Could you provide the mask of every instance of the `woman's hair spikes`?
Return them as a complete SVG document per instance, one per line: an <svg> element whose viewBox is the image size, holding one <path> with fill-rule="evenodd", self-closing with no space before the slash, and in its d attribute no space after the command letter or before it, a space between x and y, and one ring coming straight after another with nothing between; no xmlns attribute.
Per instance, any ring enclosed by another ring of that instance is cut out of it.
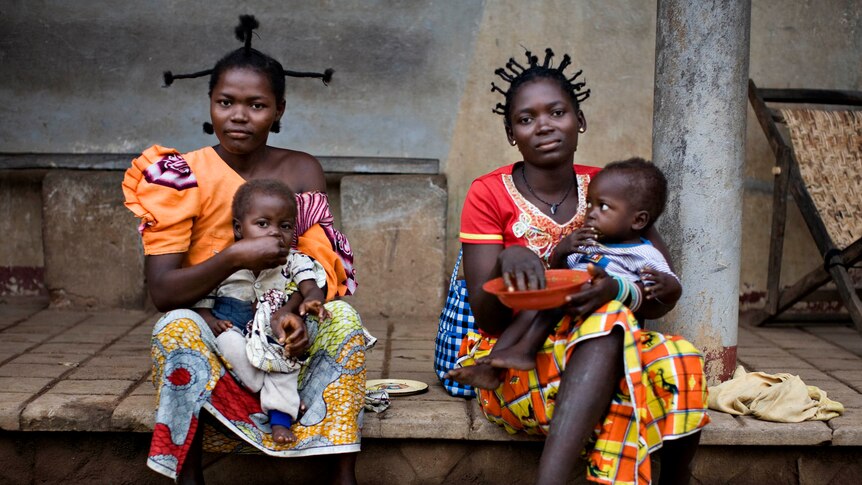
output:
<svg viewBox="0 0 862 485"><path fill-rule="evenodd" d="M518 63L516 62L514 58L510 58L506 65L506 69L507 68L511 71L517 73L521 73L526 69Z"/></svg>
<svg viewBox="0 0 862 485"><path fill-rule="evenodd" d="M254 34L254 30L259 27L259 23L253 15L241 15L239 18L239 23L234 30L237 39L244 43L241 49L246 56L251 56L256 53L268 57L252 48L252 38ZM304 72L288 70L281 68L281 76L304 78L320 78L326 86L331 81L334 70L330 68L321 73L311 72ZM163 72L164 87L171 86L175 80L182 79L188 79L212 75L215 68L188 74L173 74L171 70Z"/></svg>
<svg viewBox="0 0 862 485"><path fill-rule="evenodd" d="M163 74L164 84L164 88L172 85L173 81L177 79L187 79L201 77L206 76L212 74L213 70L209 68L208 70L200 71L195 73L187 74L179 74L175 75L170 71L165 71Z"/></svg>
<svg viewBox="0 0 862 485"><path fill-rule="evenodd" d="M570 95L574 105L577 109L580 103L588 98L591 90L584 90L586 83L577 80L583 71L579 70L572 77L567 77L563 71L571 65L572 59L568 54L564 54L558 66L554 68L552 64L554 53L552 49L546 48L543 62L539 65L539 59L530 51L525 49L525 55L527 62L527 68L516 62L514 58L510 58L503 68L499 68L494 71L497 76L510 84L508 90L504 90L492 82L491 87L492 92L498 92L505 97L505 103L498 103L492 111L497 114L505 115L508 119L509 106L515 91L523 84L531 80L539 78L547 78L557 80L563 89Z"/></svg>
<svg viewBox="0 0 862 485"><path fill-rule="evenodd" d="M502 68L497 68L499 69L495 70L495 74L496 74L504 80L510 83L513 81L513 76L508 73Z"/></svg>
<svg viewBox="0 0 862 485"><path fill-rule="evenodd" d="M567 66L571 63L571 59L569 55L565 53L558 67L557 68L558 71L563 72Z"/></svg>
<svg viewBox="0 0 862 485"><path fill-rule="evenodd" d="M303 77L310 78L320 78L324 84L324 85L328 85L331 80L334 73L334 69L328 68L323 73L307 72L302 72L285 70L285 75L292 77L303 78Z"/></svg>
<svg viewBox="0 0 862 485"><path fill-rule="evenodd" d="M238 40L244 43L245 52L250 54L253 31L259 27L259 23L253 15L242 15L239 17L240 23L235 29L235 34Z"/></svg>
<svg viewBox="0 0 862 485"><path fill-rule="evenodd" d="M546 48L545 55L546 53L543 65L544 68L548 68L552 59L554 55L552 49L548 48Z"/></svg>

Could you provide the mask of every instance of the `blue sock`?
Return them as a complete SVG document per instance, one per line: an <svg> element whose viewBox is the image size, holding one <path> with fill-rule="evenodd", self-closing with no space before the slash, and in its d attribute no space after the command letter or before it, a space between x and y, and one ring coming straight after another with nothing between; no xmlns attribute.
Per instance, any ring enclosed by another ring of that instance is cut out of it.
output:
<svg viewBox="0 0 862 485"><path fill-rule="evenodd" d="M270 421L270 425L280 425L288 428L292 425L293 419L289 414L276 410L271 410L269 413Z"/></svg>

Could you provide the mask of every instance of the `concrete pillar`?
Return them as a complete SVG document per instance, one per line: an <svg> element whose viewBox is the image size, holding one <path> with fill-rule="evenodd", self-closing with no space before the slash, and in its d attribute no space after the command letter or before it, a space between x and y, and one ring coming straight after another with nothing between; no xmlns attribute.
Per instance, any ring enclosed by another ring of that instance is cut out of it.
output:
<svg viewBox="0 0 862 485"><path fill-rule="evenodd" d="M659 330L687 337L706 354L706 371L711 384L729 378L735 368L736 356L741 237L742 194L750 30L750 0L695 1L683 0L659 0L657 18L653 148L653 160L664 170L669 182L669 206L657 225L670 247L676 269L683 282L683 296L676 309L655 325Z"/></svg>

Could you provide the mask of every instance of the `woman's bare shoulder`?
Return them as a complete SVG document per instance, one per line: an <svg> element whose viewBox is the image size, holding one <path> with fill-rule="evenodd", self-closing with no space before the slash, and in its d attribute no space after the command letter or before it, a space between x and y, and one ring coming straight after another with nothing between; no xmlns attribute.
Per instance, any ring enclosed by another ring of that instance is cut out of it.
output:
<svg viewBox="0 0 862 485"><path fill-rule="evenodd" d="M279 178L286 182L295 192L326 191L325 177L321 164L317 158L305 152L281 148L273 148L275 156L273 158L276 164L275 170Z"/></svg>

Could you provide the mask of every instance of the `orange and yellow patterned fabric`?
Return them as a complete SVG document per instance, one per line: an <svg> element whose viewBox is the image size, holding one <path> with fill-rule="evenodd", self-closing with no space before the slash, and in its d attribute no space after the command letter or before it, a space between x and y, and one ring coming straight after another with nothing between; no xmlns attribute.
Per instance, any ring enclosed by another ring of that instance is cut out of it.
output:
<svg viewBox="0 0 862 485"><path fill-rule="evenodd" d="M231 203L235 192L246 181L228 166L211 147L180 155L176 150L154 145L134 159L123 180L123 189L126 200L125 205L141 220L140 229L145 255L186 253L185 266L199 264L225 248L233 242Z"/></svg>
<svg viewBox="0 0 862 485"><path fill-rule="evenodd" d="M547 434L561 377L569 357L579 341L608 335L615 326L624 329L625 376L604 420L596 429L595 443L587 452L589 462L586 478L595 482L622 484L650 483L651 475L649 453L661 447L663 440L679 438L698 431L709 422L707 411L707 394L702 355L692 344L683 339L641 329L629 309L614 300L583 321L573 321L568 317L562 318L536 357L536 369L529 371L508 370L500 387L493 391L479 390L479 403L487 418L512 433L522 431L532 434ZM560 240L582 226L585 218L587 189L591 178L601 169L574 164L579 210L570 220L560 224L549 217L522 196L514 185L513 174L518 164L502 167L475 180L467 194L462 212L460 240L464 244L522 245L531 250L546 262ZM466 366L489 354L496 342L495 336L470 333L462 342L459 365Z"/></svg>
<svg viewBox="0 0 862 485"><path fill-rule="evenodd" d="M661 447L663 440L679 438L698 431L709 422L706 410L707 391L702 354L686 340L640 329L632 313L619 302L612 301L583 321L573 321L568 317L562 318L536 357L536 369L528 371L507 370L503 377L503 385L492 391L478 389L480 407L490 421L503 427L510 433L548 434L562 374L566 369L566 363L576 344L587 339L607 335L616 327L624 329L624 376L602 423L596 428L594 444L587 454L588 459L587 478L595 482L621 484L650 483L651 475L649 453ZM463 343L459 364L466 366L489 354L497 339L470 333Z"/></svg>

